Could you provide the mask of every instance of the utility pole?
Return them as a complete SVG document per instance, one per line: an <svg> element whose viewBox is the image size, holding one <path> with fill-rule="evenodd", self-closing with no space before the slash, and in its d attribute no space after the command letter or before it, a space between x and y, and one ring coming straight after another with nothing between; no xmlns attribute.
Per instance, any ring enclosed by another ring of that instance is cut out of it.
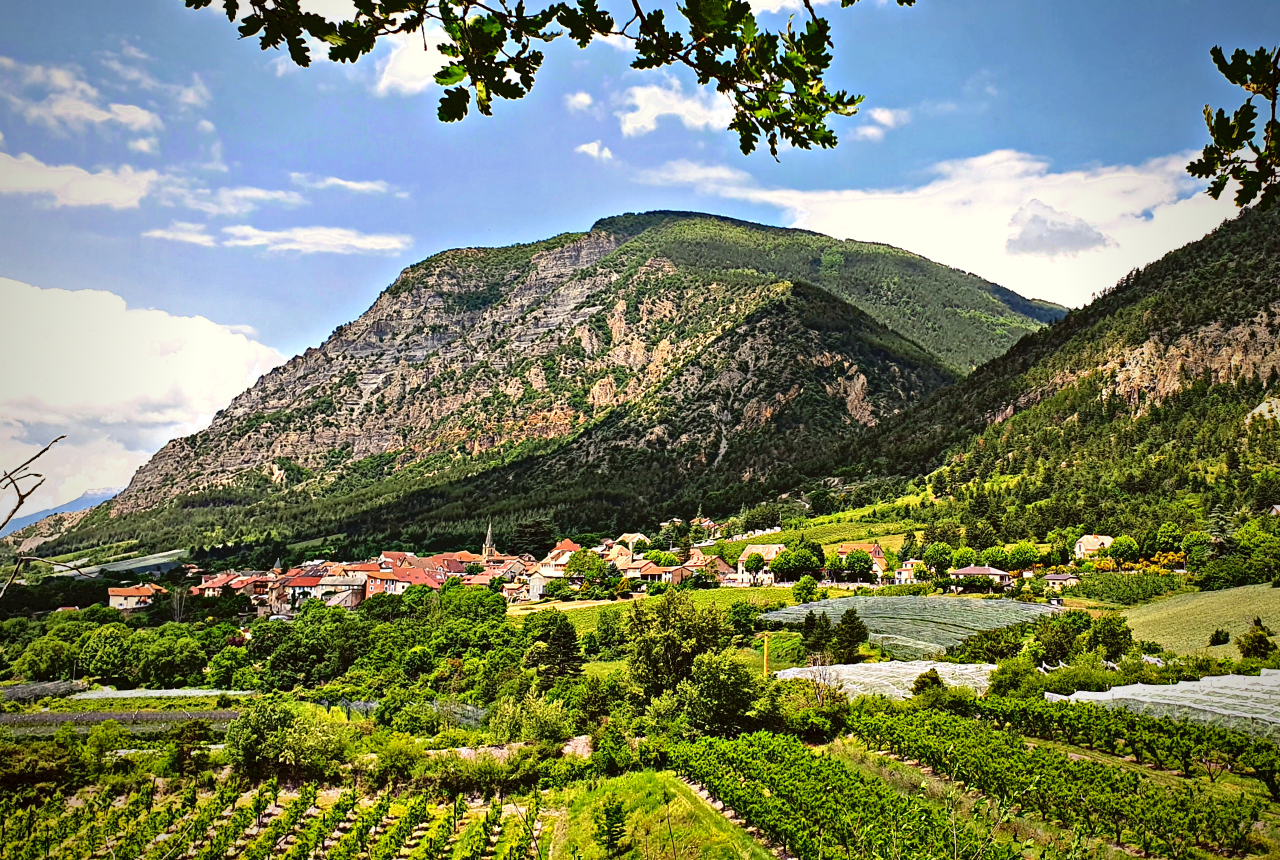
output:
<svg viewBox="0 0 1280 860"><path fill-rule="evenodd" d="M769 655L770 633L769 631L764 631L764 649L763 672L763 677L767 680L769 676Z"/></svg>

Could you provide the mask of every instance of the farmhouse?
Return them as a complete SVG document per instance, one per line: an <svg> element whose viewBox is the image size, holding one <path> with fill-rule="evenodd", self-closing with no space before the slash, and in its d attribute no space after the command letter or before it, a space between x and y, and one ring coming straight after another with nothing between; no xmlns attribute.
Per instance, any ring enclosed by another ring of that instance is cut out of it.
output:
<svg viewBox="0 0 1280 860"><path fill-rule="evenodd" d="M167 594L167 590L155 584L145 583L137 586L108 588L108 601L110 607L124 612L128 612L149 607L154 601L157 596Z"/></svg>
<svg viewBox="0 0 1280 860"><path fill-rule="evenodd" d="M860 550L866 552L872 557L873 571L877 577L881 577L886 573L888 566L882 547L877 543L843 543L837 549L837 554L842 561L852 552Z"/></svg>
<svg viewBox="0 0 1280 860"><path fill-rule="evenodd" d="M725 581L726 585L743 587L755 585L772 585L775 579L770 571L770 565L779 553L783 552L787 548L782 544L750 544L744 548L739 558L736 572ZM764 566L759 573L753 574L747 571L745 567L746 559L755 554L759 554L764 560Z"/></svg>
<svg viewBox="0 0 1280 860"><path fill-rule="evenodd" d="M1081 580L1077 575L1066 573L1056 573L1046 575L1044 579L1046 587L1057 591L1080 584Z"/></svg>
<svg viewBox="0 0 1280 860"><path fill-rule="evenodd" d="M1082 536L1074 545L1074 558L1079 559L1087 558L1096 554L1102 549L1109 547L1113 542L1113 538L1106 535L1091 534Z"/></svg>
<svg viewBox="0 0 1280 860"><path fill-rule="evenodd" d="M990 578L997 586L1004 587L1010 585L1013 578L1008 572L984 565L972 565L949 572L951 579L956 580L972 577L983 577Z"/></svg>

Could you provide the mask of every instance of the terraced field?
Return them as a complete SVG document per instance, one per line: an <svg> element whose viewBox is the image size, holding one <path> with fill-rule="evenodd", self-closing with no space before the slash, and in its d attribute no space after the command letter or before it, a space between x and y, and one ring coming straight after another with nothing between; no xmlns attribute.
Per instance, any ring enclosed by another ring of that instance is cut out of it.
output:
<svg viewBox="0 0 1280 860"><path fill-rule="evenodd" d="M1166 648L1180 654L1205 652L1234 657L1239 656L1233 644L1210 648L1207 641L1216 628L1225 629L1233 638L1248 631L1254 617L1259 617L1273 629L1280 629L1280 588L1272 588L1268 585L1252 585L1218 591L1181 594L1128 609L1124 613L1136 638L1154 641Z"/></svg>

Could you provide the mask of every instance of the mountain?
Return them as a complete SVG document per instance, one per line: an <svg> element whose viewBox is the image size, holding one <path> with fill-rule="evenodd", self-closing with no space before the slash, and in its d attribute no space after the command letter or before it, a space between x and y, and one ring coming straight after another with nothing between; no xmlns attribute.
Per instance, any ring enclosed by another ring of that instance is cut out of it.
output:
<svg viewBox="0 0 1280 860"><path fill-rule="evenodd" d="M1096 301L1022 341L954 386L937 392L896 421L880 424L847 449L846 478L934 473L929 481L942 497L954 498L970 516L985 517L1011 538L1071 524L1110 533L1138 532L1166 520L1201 528L1213 509L1263 508L1280 501L1280 230L1280 209L1267 213L1247 210L1210 234L1129 275Z"/></svg>
<svg viewBox="0 0 1280 860"><path fill-rule="evenodd" d="M0 532L0 538L17 531L55 514L74 513L86 510L112 498L121 492L121 488L89 490L76 499L62 505L27 515L16 517Z"/></svg>
<svg viewBox="0 0 1280 860"><path fill-rule="evenodd" d="M218 415L206 430L164 446L104 513L85 518L64 544L144 537L150 545L183 544L272 529L298 537L387 526L432 530L483 513L515 518L536 509L564 518L645 518L704 491L734 508L801 475L859 429L880 423L1064 313L1058 306L1027 300L988 282L897 249L693 213L659 212L603 219L589 231L507 248L449 250L406 269L363 316L262 378ZM571 511L587 497L609 499L600 511Z"/></svg>

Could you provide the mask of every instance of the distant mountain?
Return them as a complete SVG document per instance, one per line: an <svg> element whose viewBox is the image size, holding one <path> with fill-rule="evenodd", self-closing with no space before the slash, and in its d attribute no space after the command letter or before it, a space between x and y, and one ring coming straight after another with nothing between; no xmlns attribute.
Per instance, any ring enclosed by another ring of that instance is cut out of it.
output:
<svg viewBox="0 0 1280 860"><path fill-rule="evenodd" d="M1133 273L1088 306L1022 341L954 386L937 392L896 420L871 429L845 451L847 477L933 473L933 486L1014 537L1067 524L1112 532L1145 529L1164 520L1194 525L1218 505L1229 515L1243 506L1258 510L1280 502L1280 288L1280 209L1265 214L1248 209L1210 234Z"/></svg>
<svg viewBox="0 0 1280 860"><path fill-rule="evenodd" d="M0 532L0 537L8 535L49 516L62 513L72 513L89 509L114 497L121 492L123 488L101 489L88 491L78 498L59 506L27 515L16 517Z"/></svg>
<svg viewBox="0 0 1280 860"><path fill-rule="evenodd" d="M658 212L603 219L589 231L506 248L450 250L406 269L361 318L338 328L326 342L268 373L218 415L206 430L169 444L141 469L106 514L89 517L62 541L67 546L138 537L157 549L272 530L290 537L389 527L445 532L474 517L494 515L497 528L537 510L581 522L651 516L697 494L716 494L716 505L734 506L786 484L860 430L884 421L1064 313L1058 306L1026 299L983 280L897 249L693 213Z"/></svg>

